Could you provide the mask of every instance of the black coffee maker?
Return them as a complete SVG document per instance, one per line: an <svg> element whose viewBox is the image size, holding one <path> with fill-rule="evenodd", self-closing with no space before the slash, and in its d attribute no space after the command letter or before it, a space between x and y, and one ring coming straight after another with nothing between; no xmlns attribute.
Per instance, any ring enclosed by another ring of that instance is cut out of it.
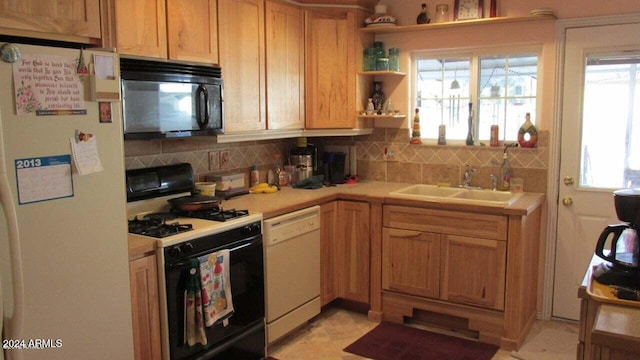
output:
<svg viewBox="0 0 640 360"><path fill-rule="evenodd" d="M608 262L599 265L594 272L594 278L601 284L622 286L635 289L640 289L640 240L638 234L640 223L640 189L624 189L614 191L614 200L616 212L618 219L626 223L607 226L600 235L596 247L595 254Z"/></svg>

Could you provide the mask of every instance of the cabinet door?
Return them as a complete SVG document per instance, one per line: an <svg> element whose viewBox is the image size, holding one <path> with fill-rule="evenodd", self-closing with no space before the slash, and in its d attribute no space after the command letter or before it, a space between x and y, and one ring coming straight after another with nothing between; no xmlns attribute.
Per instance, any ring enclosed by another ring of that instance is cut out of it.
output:
<svg viewBox="0 0 640 360"><path fill-rule="evenodd" d="M355 124L355 32L356 12L352 10L314 10L306 10L306 61L307 67L305 80L306 86L306 128L353 128Z"/></svg>
<svg viewBox="0 0 640 360"><path fill-rule="evenodd" d="M155 254L145 257L130 261L130 284L132 307L132 316L134 343L134 357L136 360L147 359L161 359L160 328L157 267Z"/></svg>
<svg viewBox="0 0 640 360"><path fill-rule="evenodd" d="M115 9L116 35L116 42L115 46L120 54L125 54L154 57L159 58L167 58L167 46L166 13L165 0L114 0Z"/></svg>
<svg viewBox="0 0 640 360"><path fill-rule="evenodd" d="M395 291L419 296L435 298L439 297L440 273L440 235L438 234L388 228L384 228L382 244L382 288L386 290Z"/></svg>
<svg viewBox="0 0 640 360"><path fill-rule="evenodd" d="M337 275L340 271L336 259L336 239L337 205L337 201L334 201L320 205L321 219L321 226L320 231L321 241L320 245L321 251L321 305L323 306L337 298Z"/></svg>
<svg viewBox="0 0 640 360"><path fill-rule="evenodd" d="M304 129L304 20L302 10L298 7L275 2L266 1L266 50L267 82L267 128L272 129Z"/></svg>
<svg viewBox="0 0 640 360"><path fill-rule="evenodd" d="M19 35L3 29L11 29L33 31L44 34L43 38L57 39L55 35L70 35L101 39L100 20L100 0L78 0L56 1L28 0L21 1L0 1L0 28L3 28L2 33L9 33L13 35Z"/></svg>
<svg viewBox="0 0 640 360"><path fill-rule="evenodd" d="M227 133L262 130L266 129L265 112L265 93L266 89L265 80L264 23L264 0L219 0L219 54L224 80L224 100L225 122L224 126Z"/></svg>
<svg viewBox="0 0 640 360"><path fill-rule="evenodd" d="M369 285L370 274L369 270L370 260L370 223L369 204L364 202L344 201L338 201L338 215L337 228L339 233L337 237L338 245L337 250L339 265L338 281L339 297L364 303L369 303Z"/></svg>
<svg viewBox="0 0 640 360"><path fill-rule="evenodd" d="M167 21L169 58L177 60L212 63L218 63L218 40L217 17L217 0L167 0Z"/></svg>
<svg viewBox="0 0 640 360"><path fill-rule="evenodd" d="M506 257L506 242L500 241L449 235L443 235L442 252L442 277L441 300L485 307L500 310L504 310L504 300Z"/></svg>

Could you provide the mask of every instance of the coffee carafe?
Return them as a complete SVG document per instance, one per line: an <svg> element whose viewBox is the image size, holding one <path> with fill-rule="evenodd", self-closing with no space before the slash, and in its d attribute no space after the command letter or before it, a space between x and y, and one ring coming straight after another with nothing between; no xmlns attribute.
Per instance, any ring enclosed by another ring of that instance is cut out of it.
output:
<svg viewBox="0 0 640 360"><path fill-rule="evenodd" d="M640 227L640 189L624 189L614 191L614 201L617 217L625 223L607 226L600 235L595 250L596 255L609 262L598 266L594 273L594 278L603 284L630 287L635 289L640 288L640 240L638 236L638 227Z"/></svg>

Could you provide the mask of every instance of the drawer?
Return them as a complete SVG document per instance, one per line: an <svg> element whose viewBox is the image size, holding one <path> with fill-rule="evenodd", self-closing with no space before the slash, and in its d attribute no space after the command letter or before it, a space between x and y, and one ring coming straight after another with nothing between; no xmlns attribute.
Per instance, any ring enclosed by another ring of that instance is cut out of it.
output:
<svg viewBox="0 0 640 360"><path fill-rule="evenodd" d="M383 215L383 225L387 227L410 230L424 231L445 234L467 236L506 241L508 230L508 220L506 216L431 209L391 205L385 205Z"/></svg>

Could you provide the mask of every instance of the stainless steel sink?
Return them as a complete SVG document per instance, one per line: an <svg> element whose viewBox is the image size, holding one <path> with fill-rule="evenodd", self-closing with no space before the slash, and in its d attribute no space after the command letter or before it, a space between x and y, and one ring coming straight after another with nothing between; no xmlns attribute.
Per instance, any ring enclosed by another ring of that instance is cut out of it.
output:
<svg viewBox="0 0 640 360"><path fill-rule="evenodd" d="M505 206L509 205L518 199L523 193L515 193L498 191L444 187L440 187L432 185L427 185L419 184L409 186L390 193L391 196L395 196L419 200L439 201L446 202L475 204L491 206Z"/></svg>

